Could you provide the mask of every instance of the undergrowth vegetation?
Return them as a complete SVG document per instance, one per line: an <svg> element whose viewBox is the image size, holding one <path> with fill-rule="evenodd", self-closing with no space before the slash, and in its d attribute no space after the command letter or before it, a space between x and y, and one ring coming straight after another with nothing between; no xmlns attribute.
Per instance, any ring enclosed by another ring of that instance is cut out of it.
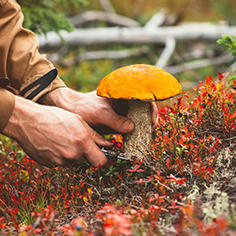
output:
<svg viewBox="0 0 236 236"><path fill-rule="evenodd" d="M153 133L153 155L131 160L126 160L122 147L122 140L120 136L111 136L114 143L114 151L119 152L115 157L110 157L108 165L103 168L94 168L87 165L69 168L60 168L48 169L41 166L32 160L11 140L1 135L0 160L0 235L10 235L20 233L20 235L108 235L233 235L236 231L236 212L235 193L236 178L235 171L236 167L235 142L236 137L235 80L229 81L227 74L218 73L218 77L215 83L210 75L204 82L200 82L195 96L191 98L184 92L173 105L159 107L159 125Z"/></svg>

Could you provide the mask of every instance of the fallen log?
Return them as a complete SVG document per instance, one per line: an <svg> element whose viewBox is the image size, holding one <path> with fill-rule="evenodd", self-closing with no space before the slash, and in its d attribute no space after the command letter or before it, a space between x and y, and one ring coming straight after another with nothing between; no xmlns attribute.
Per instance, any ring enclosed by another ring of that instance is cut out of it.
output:
<svg viewBox="0 0 236 236"><path fill-rule="evenodd" d="M197 23L193 24L188 24L176 26L164 27L156 27L151 30L143 27L128 27L122 28L118 27L100 28L76 29L72 32L60 31L60 34L64 41L54 32L50 32L44 36L40 35L38 37L41 49L54 49L62 47L65 43L69 47L75 47L83 45L114 44L133 44L156 43L160 43L164 44L168 38L172 38L177 41L202 40L206 40L215 41L219 38L224 34L231 35L236 35L236 26L217 25L202 23Z"/></svg>

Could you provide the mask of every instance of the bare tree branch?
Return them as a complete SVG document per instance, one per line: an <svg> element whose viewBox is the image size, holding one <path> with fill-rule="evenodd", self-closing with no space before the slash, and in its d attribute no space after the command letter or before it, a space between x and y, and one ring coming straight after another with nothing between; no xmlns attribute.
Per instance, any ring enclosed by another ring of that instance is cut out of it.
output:
<svg viewBox="0 0 236 236"><path fill-rule="evenodd" d="M83 45L88 45L109 44L114 43L118 44L159 43L165 43L168 38L173 38L177 41L202 40L208 40L215 41L222 36L222 34L232 35L236 35L236 26L215 25L211 24L197 23L198 24L178 25L180 26L161 27L153 28L153 30L146 29L142 27L137 27L123 28L115 27L103 28L77 29L72 32L61 31L60 33L68 47L73 47ZM59 48L63 46L63 42L57 34L53 32L49 32L46 36L38 36L40 44L41 49L49 48L51 49L55 48Z"/></svg>
<svg viewBox="0 0 236 236"><path fill-rule="evenodd" d="M168 38L166 42L165 47L159 59L156 64L156 66L163 68L166 66L170 58L174 52L176 47L176 42L174 38Z"/></svg>
<svg viewBox="0 0 236 236"><path fill-rule="evenodd" d="M104 10L108 12L115 13L115 10L111 2L109 1L111 0L99 0L100 4Z"/></svg>
<svg viewBox="0 0 236 236"><path fill-rule="evenodd" d="M65 67L69 67L73 65L77 64L83 61L91 60L106 59L121 59L130 57L137 56L148 53L149 52L149 48L145 46L139 48L128 50L130 49L124 50L107 50L95 51L87 52L79 54L76 58L70 58L59 61L59 57L54 55L49 56L49 59L53 62L58 62L61 66Z"/></svg>
<svg viewBox="0 0 236 236"><path fill-rule="evenodd" d="M88 11L74 16L70 18L71 23L75 26L77 27L83 24L93 21L103 21L117 25L131 27L139 26L140 24L136 21L130 18L113 13L106 12L100 11Z"/></svg>
<svg viewBox="0 0 236 236"><path fill-rule="evenodd" d="M177 25L183 20L184 14L180 13L176 14L172 14L168 16L165 22L165 26L172 26Z"/></svg>
<svg viewBox="0 0 236 236"><path fill-rule="evenodd" d="M185 71L188 70L196 69L205 67L209 66L213 66L217 65L224 64L228 63L234 60L233 56L226 54L228 55L223 55L216 58L206 59L196 60L191 62L187 62L179 65L165 67L166 70L171 73L174 74L180 73Z"/></svg>
<svg viewBox="0 0 236 236"><path fill-rule="evenodd" d="M168 16L168 10L166 9L161 9L158 13L154 14L149 21L145 24L145 28L150 29L150 28L162 26L166 20Z"/></svg>

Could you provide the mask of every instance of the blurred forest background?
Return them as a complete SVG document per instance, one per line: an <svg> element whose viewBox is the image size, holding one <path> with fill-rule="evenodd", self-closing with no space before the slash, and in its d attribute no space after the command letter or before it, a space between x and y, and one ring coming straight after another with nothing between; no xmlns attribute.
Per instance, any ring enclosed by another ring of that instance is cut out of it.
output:
<svg viewBox="0 0 236 236"><path fill-rule="evenodd" d="M67 19L72 19L87 12L101 11L127 17L133 20L140 26L145 26L153 16L160 13L159 21L164 14L166 18L160 24L160 26L174 26L189 22L205 22L222 25L236 25L236 0L220 0L218 1L210 0L127 0L123 1L119 0L54 0L47 1L43 0L18 0L22 7L25 17L25 26L31 29L37 33L45 33L51 31L59 32L60 29L73 30L73 28ZM102 78L113 70L124 65L139 63L157 64L165 46L164 44L147 43L143 44L119 44L79 45L69 49L65 43L63 47L55 50L46 49L42 48L42 53L47 53L50 60L56 65L63 80L70 86L81 91L87 92L95 89L98 83ZM205 41L178 41L168 61L164 68L170 68L170 72L183 84L186 89L193 87L200 80L204 80L204 78L210 74L214 77L218 71L224 72L230 69L234 62L233 58L225 56L225 50L215 43L217 39L211 42ZM80 28L96 28L116 26L116 24L108 21L97 20L88 20L78 26ZM196 68L183 67L179 70L171 67L187 62L195 62L201 65ZM33 4L37 5L34 12ZM216 63L210 63L216 59Z"/></svg>
<svg viewBox="0 0 236 236"><path fill-rule="evenodd" d="M171 13L177 14L179 13L183 14L184 20L187 21L218 21L219 19L233 21L233 17L235 21L235 13L236 4L234 0L221 0L217 1L213 0L159 0L127 0L123 1L117 0L111 0L112 3L116 12L123 15L133 18L144 23L146 21L155 13L163 8L169 9ZM93 1L89 1L87 6L81 9L81 11L88 10L96 9L103 10L99 1L100 0L95 0Z"/></svg>

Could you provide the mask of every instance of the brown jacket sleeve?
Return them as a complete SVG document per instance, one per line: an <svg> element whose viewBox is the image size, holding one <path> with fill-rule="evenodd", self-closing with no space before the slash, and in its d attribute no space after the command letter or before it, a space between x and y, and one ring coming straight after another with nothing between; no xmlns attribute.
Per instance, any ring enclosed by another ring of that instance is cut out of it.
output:
<svg viewBox="0 0 236 236"><path fill-rule="evenodd" d="M53 69L55 67L46 58L46 57L38 52L38 41L36 35L30 31L22 27L23 19L24 18L20 7L15 0L0 0L0 87L5 88L12 91L16 94L18 94L30 84ZM0 96L0 130L7 122L14 106L13 97L5 90L1 89ZM66 86L58 76L48 87L47 87L36 96L33 100L36 101L42 96L48 92L53 90L56 88ZM23 96L26 97L34 90L34 87ZM5 109L6 105L9 104L9 108ZM4 115L2 112L4 110L5 110Z"/></svg>
<svg viewBox="0 0 236 236"><path fill-rule="evenodd" d="M0 132L1 132L7 123L13 111L15 102L15 98L13 94L6 90L7 89L0 88Z"/></svg>

